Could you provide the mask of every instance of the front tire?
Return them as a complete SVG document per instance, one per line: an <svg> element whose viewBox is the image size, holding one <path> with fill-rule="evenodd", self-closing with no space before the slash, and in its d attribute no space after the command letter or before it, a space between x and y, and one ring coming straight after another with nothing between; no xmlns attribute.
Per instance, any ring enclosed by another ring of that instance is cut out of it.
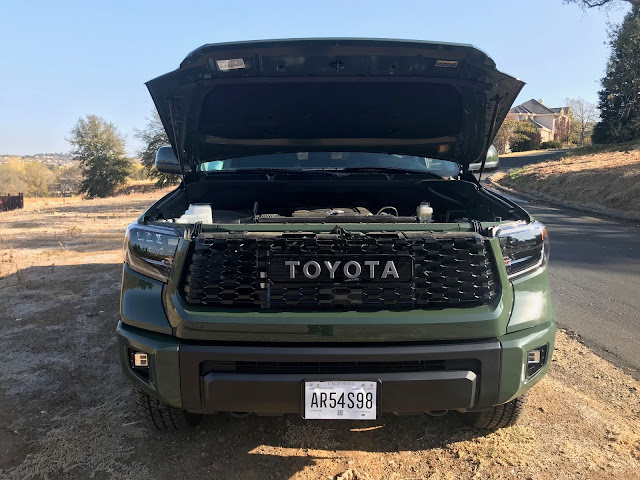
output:
<svg viewBox="0 0 640 480"><path fill-rule="evenodd" d="M471 412L463 414L464 419L470 426L481 429L493 430L510 426L516 424L518 419L522 413L527 399L527 394L509 401L505 404L495 406L488 410L476 412Z"/></svg>
<svg viewBox="0 0 640 480"><path fill-rule="evenodd" d="M201 420L202 416L190 413L184 410L169 406L152 397L136 387L135 390L135 400L138 413L157 429L165 431L172 430L186 430L191 429L197 425Z"/></svg>

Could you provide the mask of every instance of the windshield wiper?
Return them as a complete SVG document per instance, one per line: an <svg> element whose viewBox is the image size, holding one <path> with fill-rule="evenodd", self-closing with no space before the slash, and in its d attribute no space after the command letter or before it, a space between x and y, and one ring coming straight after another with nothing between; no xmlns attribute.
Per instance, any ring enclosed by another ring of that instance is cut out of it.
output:
<svg viewBox="0 0 640 480"><path fill-rule="evenodd" d="M318 174L332 176L340 176L341 174L358 173L406 174L410 174L425 175L434 178L442 179L443 177L432 172L426 171L407 169L396 167L347 167L341 168L295 169L273 168L261 167L259 168L240 168L224 170L215 170L204 172L206 174L218 174L222 173L239 174L265 174L269 175L282 174L307 175L312 174Z"/></svg>
<svg viewBox="0 0 640 480"><path fill-rule="evenodd" d="M201 173L211 174L230 173L239 174L243 174L247 173L252 174L266 174L270 175L277 174L310 174L335 175L335 172L329 171L322 169L295 169L273 168L234 168L236 169L220 170L213 170Z"/></svg>
<svg viewBox="0 0 640 480"><path fill-rule="evenodd" d="M327 169L323 169L323 171L354 173L378 173L401 174L414 174L425 175L437 178L444 178L430 171L407 169L396 167L344 167L346 168Z"/></svg>

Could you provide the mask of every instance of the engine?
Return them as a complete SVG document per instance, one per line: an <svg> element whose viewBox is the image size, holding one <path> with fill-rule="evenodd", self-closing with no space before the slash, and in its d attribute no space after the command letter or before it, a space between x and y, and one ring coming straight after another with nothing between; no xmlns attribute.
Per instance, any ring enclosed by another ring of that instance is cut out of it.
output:
<svg viewBox="0 0 640 480"><path fill-rule="evenodd" d="M277 223L402 223L431 222L433 218L433 210L428 203L424 202L417 207L414 215L400 215L397 208L393 206L385 206L379 209L374 213L364 206L346 207L298 208L284 212L271 212L259 213L259 203L255 202L253 211L215 210L208 204L191 204L181 217L168 220L177 223L193 223L200 222L207 224Z"/></svg>

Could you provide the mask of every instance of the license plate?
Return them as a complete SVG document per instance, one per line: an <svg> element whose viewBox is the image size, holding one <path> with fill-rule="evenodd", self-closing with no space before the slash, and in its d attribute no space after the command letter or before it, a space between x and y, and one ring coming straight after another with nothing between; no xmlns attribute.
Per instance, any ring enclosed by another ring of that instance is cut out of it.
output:
<svg viewBox="0 0 640 480"><path fill-rule="evenodd" d="M376 419L377 409L377 382L371 381L309 381L304 383L304 398L305 402L304 419L338 419L365 420Z"/></svg>

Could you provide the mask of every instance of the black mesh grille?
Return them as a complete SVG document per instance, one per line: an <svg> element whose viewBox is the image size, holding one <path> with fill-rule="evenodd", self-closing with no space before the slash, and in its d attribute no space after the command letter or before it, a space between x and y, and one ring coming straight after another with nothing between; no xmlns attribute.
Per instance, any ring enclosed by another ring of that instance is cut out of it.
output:
<svg viewBox="0 0 640 480"><path fill-rule="evenodd" d="M482 235L472 233L432 235L420 232L401 234L371 234L346 237L338 234L285 234L272 236L255 234L202 234L196 239L186 267L182 287L184 297L189 304L216 308L273 309L340 309L344 310L437 308L485 305L498 295L492 268ZM312 260L323 266L327 259L340 260L343 264L351 260L363 265L367 259L379 259L380 263L374 277L370 277L368 268L363 267L359 278L348 280L342 272L331 279L325 268L317 279L304 278L299 267L295 279L290 279L288 267L284 267L283 259L299 261L301 266ZM385 264L390 259L399 269L397 280L391 275L383 279L380 275Z"/></svg>

